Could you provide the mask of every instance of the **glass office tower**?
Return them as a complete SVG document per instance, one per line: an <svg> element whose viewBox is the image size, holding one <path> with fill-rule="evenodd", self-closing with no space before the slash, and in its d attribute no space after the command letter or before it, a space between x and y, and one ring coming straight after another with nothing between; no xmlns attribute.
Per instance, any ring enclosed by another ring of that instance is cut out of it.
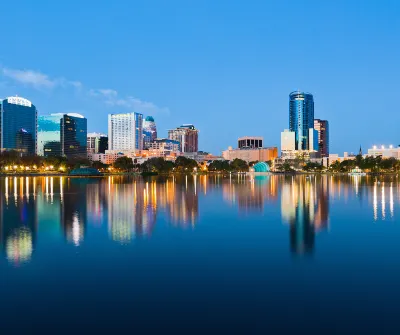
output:
<svg viewBox="0 0 400 335"><path fill-rule="evenodd" d="M61 120L63 117L63 113L52 114L38 117L38 134L37 154L41 156L47 156L47 152L51 155L55 155L52 149L49 151L50 148L60 147L60 130ZM58 154L61 154L60 150L58 150ZM48 149L45 152L45 147Z"/></svg>
<svg viewBox="0 0 400 335"><path fill-rule="evenodd" d="M314 127L314 102L312 94L308 93L300 92L292 92L289 96L289 127L290 131L295 132L295 150L308 150L309 136L309 129Z"/></svg>
<svg viewBox="0 0 400 335"><path fill-rule="evenodd" d="M0 102L0 106L1 116L0 120L1 144L1 150L17 150L24 154L36 154L37 136L37 112L36 108L29 100L19 97L9 97Z"/></svg>
<svg viewBox="0 0 400 335"><path fill-rule="evenodd" d="M60 129L61 133L61 151L62 155L68 158L87 158L87 120L84 116L74 113L66 114L62 116Z"/></svg>

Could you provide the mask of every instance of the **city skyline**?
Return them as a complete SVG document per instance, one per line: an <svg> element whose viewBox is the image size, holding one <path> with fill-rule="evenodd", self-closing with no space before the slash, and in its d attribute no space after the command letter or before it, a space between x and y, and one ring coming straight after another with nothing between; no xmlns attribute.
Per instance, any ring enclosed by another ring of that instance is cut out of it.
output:
<svg viewBox="0 0 400 335"><path fill-rule="evenodd" d="M370 147L377 143L397 143L395 118L397 111L395 99L398 67L397 62L400 50L393 42L400 30L396 15L400 4L387 2L385 6L376 6L371 2L363 3L362 13L356 3L340 2L334 4L316 2L312 5L299 8L284 1L278 3L260 2L245 5L230 1L227 15L225 2L217 3L206 1L190 6L182 2L142 4L123 2L98 6L80 5L80 12L71 11L69 16L56 3L49 9L45 3L22 1L17 14L10 3L4 4L4 12L11 13L4 18L4 27L16 27L4 33L4 44L15 47L3 50L0 60L0 73L1 97L18 94L34 102L40 114L77 112L92 120L87 131L106 132L107 115L111 113L138 112L156 117L159 127L160 137L167 137L167 130L184 123L192 123L202 131L199 147L206 151L218 152L235 143L237 137L246 135L263 136L267 146L279 145L279 132L287 127L287 94L298 89L313 93L315 101L315 114L330 121L331 152L357 151L360 145ZM218 136L221 125L227 125L233 135ZM377 113L387 115L372 124L371 117ZM73 29L63 29L70 21L79 22ZM297 21L298 16L312 17L312 20ZM298 33L301 38L293 39L294 33ZM105 39L108 49L102 46ZM46 15L48 9L53 15ZM330 19L325 19L327 11ZM371 49L372 44L379 47Z"/></svg>

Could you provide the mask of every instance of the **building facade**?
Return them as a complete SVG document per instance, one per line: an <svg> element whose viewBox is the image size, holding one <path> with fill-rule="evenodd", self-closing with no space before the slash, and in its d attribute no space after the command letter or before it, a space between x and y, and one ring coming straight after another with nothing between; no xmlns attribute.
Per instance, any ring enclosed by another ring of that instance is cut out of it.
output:
<svg viewBox="0 0 400 335"><path fill-rule="evenodd" d="M47 144L47 149L56 147L60 147L60 138L61 120L63 116L62 112L48 115L38 116L37 154L41 156L46 156L46 153L44 149ZM47 152L52 152L51 150Z"/></svg>
<svg viewBox="0 0 400 335"><path fill-rule="evenodd" d="M55 156L58 157L62 156L61 143L60 141L49 141L45 143L43 147L43 156L47 157L51 156Z"/></svg>
<svg viewBox="0 0 400 335"><path fill-rule="evenodd" d="M70 158L87 158L87 120L84 116L74 113L69 114L64 114L61 120L60 136L61 148L61 155Z"/></svg>
<svg viewBox="0 0 400 335"><path fill-rule="evenodd" d="M261 148L249 149L232 149L231 147L224 151L222 153L223 158L230 161L234 159L241 159L247 162L261 161L265 162L267 161L271 161L278 157L278 148L276 147Z"/></svg>
<svg viewBox="0 0 400 335"><path fill-rule="evenodd" d="M167 152L180 152L180 142L175 140L167 139L163 138L161 139L155 139L152 143L151 141L149 149L162 150L160 151Z"/></svg>
<svg viewBox="0 0 400 335"><path fill-rule="evenodd" d="M281 133L281 150L282 154L295 151L295 132L286 129L282 132Z"/></svg>
<svg viewBox="0 0 400 335"><path fill-rule="evenodd" d="M16 150L21 152L21 154L27 154L32 155L36 153L37 147L37 108L28 100L21 97L9 97L0 102L1 121L0 128L0 144L1 150Z"/></svg>
<svg viewBox="0 0 400 335"><path fill-rule="evenodd" d="M385 146L381 145L383 146L373 146L372 148L368 149L368 156L374 156L372 157L382 156L382 158L393 158L400 159L400 146L396 147L392 146L394 145Z"/></svg>
<svg viewBox="0 0 400 335"><path fill-rule="evenodd" d="M108 144L109 150L115 151L116 150L126 150L130 151L141 150L143 146L143 115L138 113L125 113L123 114L110 114L108 117Z"/></svg>
<svg viewBox="0 0 400 335"><path fill-rule="evenodd" d="M308 144L308 151L311 153L315 153L318 157L319 148L318 131L312 128L309 129Z"/></svg>
<svg viewBox="0 0 400 335"><path fill-rule="evenodd" d="M323 158L324 157L329 157L329 124L327 120L315 119L314 120L314 128L318 133L318 148L319 156Z"/></svg>
<svg viewBox="0 0 400 335"><path fill-rule="evenodd" d="M309 129L314 127L314 102L312 94L303 92L292 92L289 96L289 130L295 133L295 150L309 150Z"/></svg>
<svg viewBox="0 0 400 335"><path fill-rule="evenodd" d="M157 129L156 124L153 117L151 116L147 116L143 122L143 145L144 149L146 149L150 147L150 143L154 142L157 138Z"/></svg>
<svg viewBox="0 0 400 335"><path fill-rule="evenodd" d="M138 150L142 150L143 148L143 114L138 113L134 113L135 115L135 149Z"/></svg>
<svg viewBox="0 0 400 335"><path fill-rule="evenodd" d="M105 153L106 150L108 150L108 139L107 135L98 133L88 133L87 136L87 152L90 153Z"/></svg>
<svg viewBox="0 0 400 335"><path fill-rule="evenodd" d="M262 148L263 146L263 137L249 137L245 136L238 139L238 147L239 149L246 148Z"/></svg>
<svg viewBox="0 0 400 335"><path fill-rule="evenodd" d="M198 152L198 135L199 131L191 124L186 124L188 125L183 125L175 129L168 131L168 135L169 139L177 141L180 143L181 152Z"/></svg>

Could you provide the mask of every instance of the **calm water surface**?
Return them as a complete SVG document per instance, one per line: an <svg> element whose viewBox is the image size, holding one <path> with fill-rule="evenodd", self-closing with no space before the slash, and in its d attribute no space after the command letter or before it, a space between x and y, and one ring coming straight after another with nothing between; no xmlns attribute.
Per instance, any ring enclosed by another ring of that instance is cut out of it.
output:
<svg viewBox="0 0 400 335"><path fill-rule="evenodd" d="M353 334L367 331L373 333L400 333L399 319L400 285L400 181L395 177L377 179L369 177L323 177L245 176L219 177L196 176L147 179L115 176L101 179L78 179L63 177L11 177L0 179L0 203L1 209L0 232L0 333L29 333L42 329L42 333L61 333L108 332L147 333L155 331L167 333L172 329L188 333L284 333Z"/></svg>

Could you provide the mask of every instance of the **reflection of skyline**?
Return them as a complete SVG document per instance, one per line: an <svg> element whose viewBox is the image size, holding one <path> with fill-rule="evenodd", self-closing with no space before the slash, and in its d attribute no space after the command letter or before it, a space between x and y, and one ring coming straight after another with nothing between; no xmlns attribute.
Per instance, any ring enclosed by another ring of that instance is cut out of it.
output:
<svg viewBox="0 0 400 335"><path fill-rule="evenodd" d="M76 246L78 246L83 242L86 230L87 218L87 211L86 192L87 182L79 178L68 178L65 182L68 188L68 194L63 192L63 200L61 206L61 224L63 228L64 234L67 241L72 243ZM64 184L59 185L64 188Z"/></svg>
<svg viewBox="0 0 400 335"><path fill-rule="evenodd" d="M32 255L36 239L37 225L37 210L36 203L30 195L29 190L33 188L36 180L23 177L6 177L4 180L4 188L0 195L1 216L0 223L0 243L7 259L12 263L17 265L29 261Z"/></svg>
<svg viewBox="0 0 400 335"><path fill-rule="evenodd" d="M277 191L276 186L277 180L277 176L258 176L249 178L245 175L239 175L234 177L230 176L229 178L222 181L222 185L223 199L228 203L233 205L237 203L239 212L243 213L258 212L262 212L266 201L275 201L277 198Z"/></svg>
<svg viewBox="0 0 400 335"><path fill-rule="evenodd" d="M387 182L381 182L375 181L373 185L373 216L375 221L379 219L384 220L387 218L394 218L394 189L395 187L393 181Z"/></svg>
<svg viewBox="0 0 400 335"><path fill-rule="evenodd" d="M108 224L109 234L112 239L123 244L129 243L133 238L151 235L153 229L156 221L157 196L156 183L146 184L139 183L135 180L131 183L120 183L114 182L114 177L108 177Z"/></svg>
<svg viewBox="0 0 400 335"><path fill-rule="evenodd" d="M237 207L239 213L263 215L276 208L274 204L279 196L281 201L281 220L290 224L290 242L292 253L310 253L314 250L316 234L329 228L329 204L339 200L345 203L350 199L369 201L369 213L376 221L393 219L397 205L400 201L400 184L394 179L381 181L370 178L337 178L330 176L265 176L253 178L245 175L221 177L217 176L182 176L149 178L118 176L104 178L34 177L8 177L0 179L0 205L1 209L0 226L0 239L1 249L10 263L19 264L29 261L41 235L63 236L71 247L79 247L91 236L88 232L89 228L96 229L107 238L122 244L130 243L135 239L149 237L155 232L157 220L178 228L194 228L199 220L199 205L200 199L212 194L221 196L227 205Z"/></svg>
<svg viewBox="0 0 400 335"><path fill-rule="evenodd" d="M326 229L328 225L329 215L329 188L326 175L321 177L287 177L283 182L281 192L281 213L283 221L290 223L290 242L292 253L313 253L315 242L315 232L321 230Z"/></svg>

